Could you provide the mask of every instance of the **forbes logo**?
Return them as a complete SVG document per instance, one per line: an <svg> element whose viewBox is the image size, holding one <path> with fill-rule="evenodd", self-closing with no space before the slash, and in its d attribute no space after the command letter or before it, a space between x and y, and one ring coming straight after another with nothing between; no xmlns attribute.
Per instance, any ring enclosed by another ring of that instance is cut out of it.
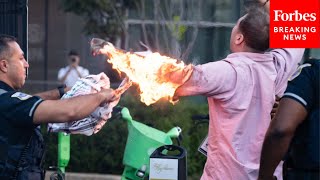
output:
<svg viewBox="0 0 320 180"><path fill-rule="evenodd" d="M281 10L273 10L275 14L274 19L274 21L316 21L316 13L301 13L297 10L296 10L292 13L286 13Z"/></svg>

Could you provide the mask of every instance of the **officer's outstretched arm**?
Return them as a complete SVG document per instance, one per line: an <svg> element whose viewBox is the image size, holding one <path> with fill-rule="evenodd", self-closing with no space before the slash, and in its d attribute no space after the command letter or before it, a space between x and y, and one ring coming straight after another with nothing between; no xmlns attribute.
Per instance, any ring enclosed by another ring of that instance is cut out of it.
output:
<svg viewBox="0 0 320 180"><path fill-rule="evenodd" d="M48 123L57 123L68 122L82 119L86 117L92 113L98 106L106 102L114 101L117 97L112 89L104 89L99 92L94 94L79 96L68 99L58 100L47 100L40 103L36 109L34 114L33 121L35 124Z"/></svg>

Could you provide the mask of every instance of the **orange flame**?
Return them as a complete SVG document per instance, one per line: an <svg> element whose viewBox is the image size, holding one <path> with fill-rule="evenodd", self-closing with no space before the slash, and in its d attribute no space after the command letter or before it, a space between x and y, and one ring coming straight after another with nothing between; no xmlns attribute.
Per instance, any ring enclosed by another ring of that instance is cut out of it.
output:
<svg viewBox="0 0 320 180"><path fill-rule="evenodd" d="M178 83L170 82L166 76L168 73L173 72L180 70L183 70L186 66L182 61L180 62L177 60L169 57L163 56L158 53L149 53L145 56L141 56L137 54L132 53L123 51L115 48L111 43L105 43L103 48L99 49L100 53L107 55L109 58L107 61L112 64L113 69L115 69L119 72L124 72L128 76L131 81L139 86L140 91L141 101L148 105L152 104L162 98L166 98L172 103L174 103L172 99L175 91L182 83Z"/></svg>

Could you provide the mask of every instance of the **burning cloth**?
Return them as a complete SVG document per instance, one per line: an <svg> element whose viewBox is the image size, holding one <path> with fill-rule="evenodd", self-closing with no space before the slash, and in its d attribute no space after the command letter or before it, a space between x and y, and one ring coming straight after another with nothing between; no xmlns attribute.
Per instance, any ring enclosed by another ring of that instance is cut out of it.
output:
<svg viewBox="0 0 320 180"><path fill-rule="evenodd" d="M180 61L176 59L161 55L158 53L147 52L143 53L137 53L126 52L122 50L115 48L112 44L101 39L93 38L91 41L91 48L94 54L103 54L108 56L108 62L112 64L112 68L119 72L125 73L128 78L136 85L138 85L140 93L140 100L147 105L153 104L162 98L165 98L171 102L174 103L173 97L176 89L186 82L190 77L193 71L193 64L185 65L183 61Z"/></svg>
<svg viewBox="0 0 320 180"><path fill-rule="evenodd" d="M103 126L106 122L111 116L112 110L117 104L119 100L117 101L111 102L107 104L106 103L101 107L96 108L95 111L85 118L80 120L66 123L48 123L48 131L53 132L64 132L70 134L83 134L89 136L98 132ZM99 92L103 88L110 88L110 82L108 78L105 73L101 73L97 75L90 75L84 78L79 79L71 89L71 90L66 93L61 99L65 99L77 96L95 93ZM126 78L115 91L119 96L123 93L131 86L131 82Z"/></svg>

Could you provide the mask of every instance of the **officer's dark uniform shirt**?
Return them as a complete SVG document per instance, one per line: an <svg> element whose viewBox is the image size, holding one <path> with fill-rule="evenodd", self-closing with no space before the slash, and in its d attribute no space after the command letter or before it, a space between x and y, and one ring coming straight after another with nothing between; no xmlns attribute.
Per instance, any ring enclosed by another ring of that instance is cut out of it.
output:
<svg viewBox="0 0 320 180"><path fill-rule="evenodd" d="M314 170L319 170L319 132L320 134L319 128L320 124L319 123L319 74L320 60L313 60L309 63L303 64L300 74L291 81L289 81L287 89L283 97L291 98L295 100L301 104L307 110L308 114L307 118L299 125L291 142L288 154L292 162L291 166L297 169Z"/></svg>
<svg viewBox="0 0 320 180"><path fill-rule="evenodd" d="M42 138L41 134L35 135L35 132L41 132L36 130L39 129L38 125L33 123L33 119L34 113L38 105L43 101L40 97L28 95L14 90L4 82L0 81L0 148L0 177L8 174L12 175L12 169L16 168L17 163L21 157L22 150L29 144L29 146L27 154L22 163L21 166L31 166L23 163L33 163L37 164L36 160L32 159L31 155L34 151L38 152L34 144L30 144L31 137L36 136L40 136L36 139Z"/></svg>

